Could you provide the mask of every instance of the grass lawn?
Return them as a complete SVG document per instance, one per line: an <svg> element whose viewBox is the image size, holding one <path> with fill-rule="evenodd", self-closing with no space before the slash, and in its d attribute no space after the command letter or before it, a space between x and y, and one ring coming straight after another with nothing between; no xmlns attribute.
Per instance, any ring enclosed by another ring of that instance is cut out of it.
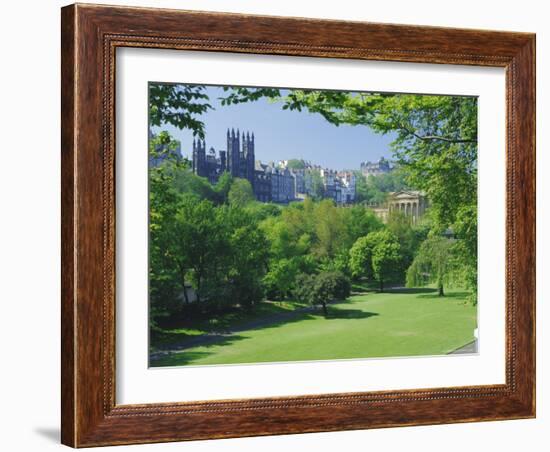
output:
<svg viewBox="0 0 550 452"><path fill-rule="evenodd" d="M473 332L476 327L476 308L465 302L467 292L448 291L445 297L439 298L433 289L404 289L383 293L371 293L353 296L346 302L330 306L328 319L322 316L321 311L299 312L293 317L269 325L242 331L220 338L214 343L170 353L152 361L151 366L164 366L222 364L292 361L446 354L474 340Z"/></svg>

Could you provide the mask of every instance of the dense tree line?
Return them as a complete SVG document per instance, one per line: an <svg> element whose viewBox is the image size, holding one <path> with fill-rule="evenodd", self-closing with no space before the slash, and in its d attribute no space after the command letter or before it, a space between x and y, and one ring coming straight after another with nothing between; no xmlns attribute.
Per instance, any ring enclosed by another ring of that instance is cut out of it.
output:
<svg viewBox="0 0 550 452"><path fill-rule="evenodd" d="M163 164L150 168L150 293L152 320L184 310L190 315L197 312L215 315L227 308L253 309L254 305L265 299L274 300L295 299L322 307L325 313L328 301L349 297L351 280L371 282L383 289L386 283L404 284L406 271L428 230L425 225L413 227L407 217L398 213L392 215L387 224L383 224L366 205L339 207L330 199L315 200L310 198L284 206L257 202L248 181L223 174L215 186L194 174L185 159L175 159L169 151L174 144L170 136L163 132L150 142L150 153L162 158Z"/></svg>
<svg viewBox="0 0 550 452"><path fill-rule="evenodd" d="M448 268L448 273L462 282L471 292L471 301L477 303L477 154L478 150L477 101L476 97L329 91L318 90L226 87L227 94L223 101L226 105L255 101L263 97L280 103L283 109L319 114L327 121L337 126L343 124L368 127L376 133L389 134L394 138L391 144L393 156L399 167L406 175L404 182L408 186L424 191L430 199L431 237L455 236L452 248L453 265ZM358 191L360 197L372 202L380 202L382 195L368 186L370 181L359 178Z"/></svg>

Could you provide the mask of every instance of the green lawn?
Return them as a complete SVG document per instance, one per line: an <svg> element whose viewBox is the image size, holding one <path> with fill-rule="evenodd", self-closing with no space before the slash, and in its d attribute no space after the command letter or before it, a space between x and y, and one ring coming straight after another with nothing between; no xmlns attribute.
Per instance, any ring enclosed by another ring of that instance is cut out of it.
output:
<svg viewBox="0 0 550 452"><path fill-rule="evenodd" d="M476 327L476 308L465 301L467 292L447 291L446 297L440 298L430 289L411 289L384 293L371 293L353 296L347 302L329 306L329 318L324 318L319 311L298 313L295 317L270 325L235 333L207 346L199 346L168 354L150 362L154 366L201 365L292 361L445 354L474 340L473 332Z"/></svg>

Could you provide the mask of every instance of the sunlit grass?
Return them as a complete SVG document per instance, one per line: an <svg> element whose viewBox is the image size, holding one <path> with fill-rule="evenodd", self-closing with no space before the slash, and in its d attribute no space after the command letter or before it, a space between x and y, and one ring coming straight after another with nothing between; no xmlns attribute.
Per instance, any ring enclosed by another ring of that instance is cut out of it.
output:
<svg viewBox="0 0 550 452"><path fill-rule="evenodd" d="M329 315L326 319L320 311L300 312L294 316L265 326L237 332L207 345L199 346L168 354L150 363L154 366L202 365L338 359L432 355L446 354L474 340L473 332L476 327L476 307L466 303L467 292L449 291L445 297L438 297L433 289L404 289L386 293L371 293L353 296L348 302L329 306ZM296 307L293 303L266 303L250 318L236 317L232 319L235 323L224 321L224 328L237 327L248 321L290 310ZM196 337L196 331L207 331L203 328L179 330Z"/></svg>

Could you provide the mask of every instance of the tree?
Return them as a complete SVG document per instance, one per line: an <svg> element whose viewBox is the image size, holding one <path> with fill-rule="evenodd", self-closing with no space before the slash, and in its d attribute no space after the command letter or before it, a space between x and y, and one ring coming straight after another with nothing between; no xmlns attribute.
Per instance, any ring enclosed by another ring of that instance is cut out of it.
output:
<svg viewBox="0 0 550 452"><path fill-rule="evenodd" d="M221 208L221 226L228 231L228 241L226 254L228 258L228 267L224 272L227 279L228 288L227 292L228 302L250 309L264 297L262 282L265 272L268 255L268 244L263 231L259 229L249 213L238 207L228 206Z"/></svg>
<svg viewBox="0 0 550 452"><path fill-rule="evenodd" d="M305 163L303 160L299 159L291 159L289 160L288 161L287 166L289 169L296 170L305 169Z"/></svg>
<svg viewBox="0 0 550 452"><path fill-rule="evenodd" d="M202 85L149 83L149 118L151 126L161 126L170 124L180 129L191 129L194 135L204 138L204 123L196 118L213 108L208 102L209 98L204 92L206 87Z"/></svg>
<svg viewBox="0 0 550 452"><path fill-rule="evenodd" d="M429 224L425 224L413 225L411 216L407 215L402 212L394 209L389 215L386 226L388 230L396 236L400 245L402 258L400 271L404 274L411 263L420 245L427 237L429 230Z"/></svg>
<svg viewBox="0 0 550 452"><path fill-rule="evenodd" d="M371 199L368 186L367 185L367 180L364 174L358 170L353 171L356 181L356 192L355 199L357 203L370 203Z"/></svg>
<svg viewBox="0 0 550 452"><path fill-rule="evenodd" d="M228 241L223 220L220 216L220 212L216 210L212 202L207 200L197 201L194 197L187 195L178 203L169 251L180 273L182 287L185 295L186 282L190 280L193 284L199 302L203 299L207 299L216 292L216 288L223 277L224 260L227 259Z"/></svg>
<svg viewBox="0 0 550 452"><path fill-rule="evenodd" d="M460 264L460 279L471 292L470 299L473 304L477 304L477 252L478 248L477 237L477 206L473 205L461 208L458 212L454 226L454 230L457 240L453 248L454 255L458 264Z"/></svg>
<svg viewBox="0 0 550 452"><path fill-rule="evenodd" d="M350 284L348 279L340 272L335 271L331 272L322 272L316 275L312 275L302 274L298 275L296 284L295 293L296 298L300 301L308 303L314 306L322 306L324 316L328 318L328 313L327 304L332 301L337 300L343 300L350 296Z"/></svg>
<svg viewBox="0 0 550 452"><path fill-rule="evenodd" d="M400 247L396 237L380 238L382 239L373 247L372 256L372 266L374 278L379 281L380 292L383 292L385 282L398 274L401 260Z"/></svg>
<svg viewBox="0 0 550 452"><path fill-rule="evenodd" d="M378 281L380 287L380 291L383 291L385 282L390 279L398 275L402 257L400 245L396 236L386 229L382 229L368 234L367 236L359 238L350 250L350 269L354 278L364 277Z"/></svg>
<svg viewBox="0 0 550 452"><path fill-rule="evenodd" d="M315 230L316 242L314 246L314 251L318 257L332 259L345 243L345 225L341 213L341 209L337 208L332 200L325 199L321 201L316 205L314 214L315 220Z"/></svg>
<svg viewBox="0 0 550 452"><path fill-rule="evenodd" d="M186 194L195 196L199 200L205 199L217 204L218 196L215 190L206 178L197 175L188 168L184 171L175 171L173 175L173 182L172 186L181 194Z"/></svg>
<svg viewBox="0 0 550 452"><path fill-rule="evenodd" d="M299 269L299 264L297 258L292 258L288 259L284 258L283 259L275 260L270 264L269 270L263 279L263 283L268 299L275 300L281 300L286 298L291 295L292 291L294 290L295 282Z"/></svg>
<svg viewBox="0 0 550 452"><path fill-rule="evenodd" d="M149 161L153 163L160 164L166 161L170 161L174 162L178 161L183 157L177 151L180 143L171 136L169 132L164 130L150 137L148 149L149 149Z"/></svg>
<svg viewBox="0 0 550 452"><path fill-rule="evenodd" d="M358 238L350 250L349 254L350 254L349 266L351 271L352 277L356 279L362 277L369 279L373 278L372 261L372 254L373 242L366 236Z"/></svg>
<svg viewBox="0 0 550 452"><path fill-rule="evenodd" d="M432 236L425 240L421 245L415 258L407 272L407 286L412 287L429 283L436 283L439 296L444 296L444 285L448 284L452 279L455 268L453 257L453 247L454 241L445 237L437 236Z"/></svg>
<svg viewBox="0 0 550 452"><path fill-rule="evenodd" d="M229 192L233 183L233 178L229 172L224 171L219 178L217 182L214 187L214 191L217 196L217 200L219 204L223 204L228 203L228 198Z"/></svg>
<svg viewBox="0 0 550 452"><path fill-rule="evenodd" d="M232 183L228 193L228 198L229 204L234 206L243 207L255 200L255 198L252 187L249 181L245 179L239 178L235 178Z"/></svg>
<svg viewBox="0 0 550 452"><path fill-rule="evenodd" d="M379 218L375 215L373 211L360 205L353 205L352 207L344 209L340 209L345 229L345 240L347 249L351 248L358 238L367 235L371 232L379 230L383 228L383 224Z"/></svg>
<svg viewBox="0 0 550 452"><path fill-rule="evenodd" d="M309 177L311 186L310 190L310 194L312 198L316 201L322 200L325 194L325 190L324 183L319 171L313 170L309 172L307 177Z"/></svg>
<svg viewBox="0 0 550 452"><path fill-rule="evenodd" d="M174 181L177 173L187 171L188 160L175 158L171 151L175 148L173 138L166 132L160 132L149 142L149 155L151 159L158 159L159 164L150 168L149 173L149 222L150 264L149 268L150 308L150 319L151 327L156 328L158 318L164 317L178 310L178 294L181 290L179 271L175 265L171 252L175 227L175 216L180 198L180 194L174 186Z"/></svg>

